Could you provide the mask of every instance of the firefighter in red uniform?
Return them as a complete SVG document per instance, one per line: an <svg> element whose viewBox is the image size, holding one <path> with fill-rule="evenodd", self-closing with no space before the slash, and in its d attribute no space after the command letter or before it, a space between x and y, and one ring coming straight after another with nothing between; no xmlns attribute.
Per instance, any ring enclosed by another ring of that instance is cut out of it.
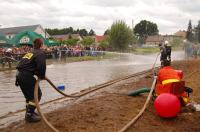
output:
<svg viewBox="0 0 200 132"><path fill-rule="evenodd" d="M165 60L163 63L163 67L159 70L157 80L155 91L156 95L157 96L163 93L169 93L173 92L171 91L172 87L172 83L181 82L182 76L181 74L177 74L179 73L170 66L170 62L169 60ZM192 89L184 86L184 90L179 96L177 93L176 97L177 96L181 99L181 103L184 105L188 104L189 102L189 93L193 92L192 91ZM187 91L188 95L186 93Z"/></svg>

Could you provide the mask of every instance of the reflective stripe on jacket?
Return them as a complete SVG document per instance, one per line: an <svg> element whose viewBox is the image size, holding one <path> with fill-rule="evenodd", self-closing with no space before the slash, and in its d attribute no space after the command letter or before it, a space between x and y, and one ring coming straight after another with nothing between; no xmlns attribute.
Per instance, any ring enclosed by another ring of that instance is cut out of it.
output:
<svg viewBox="0 0 200 132"><path fill-rule="evenodd" d="M168 80L163 80L162 83L163 85L175 82L179 82L181 80L175 79L166 79Z"/></svg>

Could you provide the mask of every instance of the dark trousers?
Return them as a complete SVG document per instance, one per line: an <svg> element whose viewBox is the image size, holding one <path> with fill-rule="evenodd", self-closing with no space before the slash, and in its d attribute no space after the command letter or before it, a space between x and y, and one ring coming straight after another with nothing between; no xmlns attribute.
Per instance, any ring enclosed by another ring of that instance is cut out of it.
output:
<svg viewBox="0 0 200 132"><path fill-rule="evenodd" d="M28 72L19 72L17 76L16 77L17 82L21 89L23 93L25 98L26 98L26 102L28 103L29 101L33 101L34 99L34 89L36 81L35 77L30 73ZM39 86L38 93L38 100L40 100L42 95L42 93L40 88Z"/></svg>

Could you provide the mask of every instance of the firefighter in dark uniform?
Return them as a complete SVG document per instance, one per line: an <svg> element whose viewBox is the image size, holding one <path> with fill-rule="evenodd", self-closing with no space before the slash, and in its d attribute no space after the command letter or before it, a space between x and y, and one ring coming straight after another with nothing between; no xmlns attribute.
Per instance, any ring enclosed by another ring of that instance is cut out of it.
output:
<svg viewBox="0 0 200 132"><path fill-rule="evenodd" d="M166 46L165 48L164 44L160 43L159 46L161 55L160 56L161 68L163 65L163 63L166 59L167 61L167 59Z"/></svg>
<svg viewBox="0 0 200 132"><path fill-rule="evenodd" d="M169 42L167 41L166 40L164 45L166 50L167 61L168 59L171 63L171 46Z"/></svg>
<svg viewBox="0 0 200 132"><path fill-rule="evenodd" d="M25 120L28 122L36 122L40 121L40 118L38 114L34 112L36 107L34 101L34 87L36 82L36 78L33 76L35 75L40 79L45 79L46 67L46 59L45 54L41 49L43 42L41 39L35 39L34 43L33 44L33 51L29 53L25 54L20 62L17 67L18 72L16 78L16 83L17 87L19 85L23 93L26 100L26 109ZM39 87L38 96L39 100L41 99L42 93Z"/></svg>
<svg viewBox="0 0 200 132"><path fill-rule="evenodd" d="M162 43L160 44L159 45L161 54L160 59L161 63L161 67L163 67L163 63L166 59L167 60L171 62L171 47L168 41L165 41L163 45Z"/></svg>

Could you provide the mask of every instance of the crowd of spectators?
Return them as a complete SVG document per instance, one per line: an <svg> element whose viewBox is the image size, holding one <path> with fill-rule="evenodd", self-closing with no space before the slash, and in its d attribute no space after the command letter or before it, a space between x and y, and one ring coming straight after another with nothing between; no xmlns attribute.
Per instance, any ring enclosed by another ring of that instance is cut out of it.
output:
<svg viewBox="0 0 200 132"><path fill-rule="evenodd" d="M73 46L62 45L60 46L44 47L43 49L46 54L47 58L53 58L53 59L65 57L71 57L88 56L95 56L104 54L104 53L100 47L84 47L79 45ZM0 48L0 63L3 63L8 62L14 60L19 61L23 56L25 54L31 51L32 49L32 47L28 46L22 46L20 47L16 47L4 48Z"/></svg>
<svg viewBox="0 0 200 132"><path fill-rule="evenodd" d="M186 58L198 58L200 55L200 45L196 43L190 43L188 42L184 44L184 47Z"/></svg>
<svg viewBox="0 0 200 132"><path fill-rule="evenodd" d="M73 57L86 56L96 56L102 53L102 49L98 47L83 47L79 45L73 46L69 46L64 45L60 46L57 46L45 48L44 50L47 55L48 58L54 58L67 57L65 56L69 57Z"/></svg>

